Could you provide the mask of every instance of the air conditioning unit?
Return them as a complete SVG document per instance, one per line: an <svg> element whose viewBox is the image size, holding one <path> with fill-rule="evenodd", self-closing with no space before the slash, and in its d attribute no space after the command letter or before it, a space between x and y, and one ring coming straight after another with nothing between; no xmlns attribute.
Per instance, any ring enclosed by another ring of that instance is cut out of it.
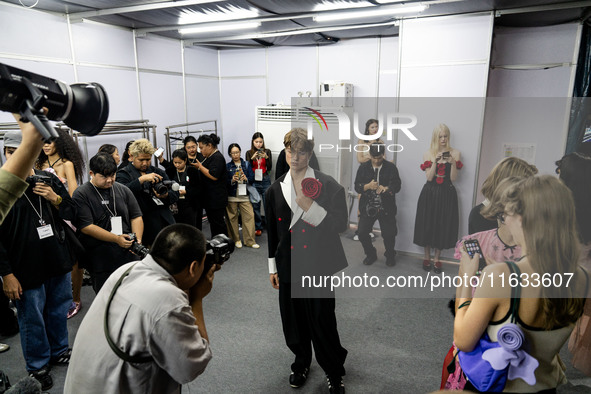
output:
<svg viewBox="0 0 591 394"><path fill-rule="evenodd" d="M353 84L341 82L328 81L320 84L320 90L319 88L322 106L327 105L337 107L353 107Z"/></svg>

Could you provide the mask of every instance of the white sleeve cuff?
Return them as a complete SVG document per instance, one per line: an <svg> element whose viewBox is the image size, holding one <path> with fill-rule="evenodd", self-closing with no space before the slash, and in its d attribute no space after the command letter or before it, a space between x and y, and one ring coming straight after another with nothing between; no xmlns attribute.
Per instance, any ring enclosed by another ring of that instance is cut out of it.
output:
<svg viewBox="0 0 591 394"><path fill-rule="evenodd" d="M307 223L315 227L319 225L323 221L327 214L326 210L314 201L308 211L303 213L301 218Z"/></svg>
<svg viewBox="0 0 591 394"><path fill-rule="evenodd" d="M277 273L276 262L274 257L272 258L268 258L268 262L269 272L270 274L274 274Z"/></svg>

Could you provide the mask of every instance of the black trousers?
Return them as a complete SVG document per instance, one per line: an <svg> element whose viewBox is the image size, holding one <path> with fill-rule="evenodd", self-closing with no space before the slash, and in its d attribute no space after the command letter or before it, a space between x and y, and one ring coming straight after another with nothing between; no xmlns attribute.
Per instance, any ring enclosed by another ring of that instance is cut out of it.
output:
<svg viewBox="0 0 591 394"><path fill-rule="evenodd" d="M211 235L212 239L215 235L222 234L228 235L227 227L225 220L225 207L218 209L207 208L205 209L209 224L210 224Z"/></svg>
<svg viewBox="0 0 591 394"><path fill-rule="evenodd" d="M376 249L372 244L371 239L369 234L372 230L374 224L377 220L379 223L385 249L385 257L393 257L396 255L395 248L395 238L397 234L397 228L395 214L382 212L375 217L370 217L365 213L361 213L358 229L358 236L364 250L366 256L376 255Z"/></svg>
<svg viewBox="0 0 591 394"><path fill-rule="evenodd" d="M299 372L310 366L313 346L317 361L326 374L330 376L345 376L344 363L348 352L341 345L337 327L335 312L335 298L291 298L291 283L280 282L279 293L279 303L284 335L287 345L295 356L295 360L291 367L292 371Z"/></svg>

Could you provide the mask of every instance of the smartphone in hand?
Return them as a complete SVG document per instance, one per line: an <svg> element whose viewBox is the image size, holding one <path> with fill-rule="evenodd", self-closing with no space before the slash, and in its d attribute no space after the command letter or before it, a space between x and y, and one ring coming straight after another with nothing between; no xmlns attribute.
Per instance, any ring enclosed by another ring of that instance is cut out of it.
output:
<svg viewBox="0 0 591 394"><path fill-rule="evenodd" d="M163 154L164 150L164 148L160 147L154 152L154 156L157 158L158 158Z"/></svg>
<svg viewBox="0 0 591 394"><path fill-rule="evenodd" d="M471 258L476 254L478 254L480 258L479 266L479 270L482 270L486 265L486 261L484 258L484 256L478 240L474 239L469 239L464 241L464 247L466 251Z"/></svg>

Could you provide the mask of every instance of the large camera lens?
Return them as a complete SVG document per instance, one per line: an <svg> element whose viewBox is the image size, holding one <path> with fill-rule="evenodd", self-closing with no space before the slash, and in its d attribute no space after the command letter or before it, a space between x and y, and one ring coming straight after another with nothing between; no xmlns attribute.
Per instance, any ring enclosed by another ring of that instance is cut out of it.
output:
<svg viewBox="0 0 591 394"><path fill-rule="evenodd" d="M70 85L72 92L72 106L69 112L64 119L63 122L73 129L87 135L96 135L102 130L107 120L109 113L109 105L106 93L102 85L95 83L80 83Z"/></svg>

